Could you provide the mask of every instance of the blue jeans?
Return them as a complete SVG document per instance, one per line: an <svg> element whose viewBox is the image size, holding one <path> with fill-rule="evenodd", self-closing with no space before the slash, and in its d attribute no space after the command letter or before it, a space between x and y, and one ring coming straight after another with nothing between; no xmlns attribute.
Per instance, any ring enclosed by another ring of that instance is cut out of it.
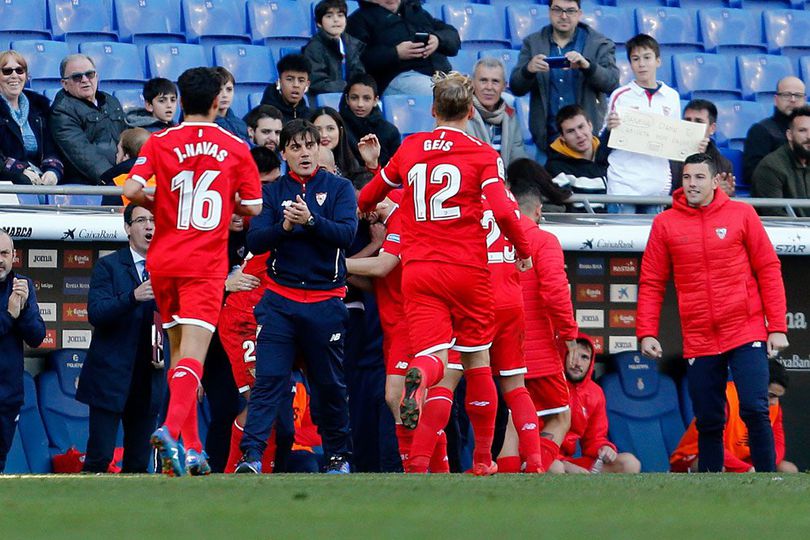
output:
<svg viewBox="0 0 810 540"><path fill-rule="evenodd" d="M415 71L407 71L399 74L390 82L383 94L384 96L401 95L432 95L432 82L431 77Z"/></svg>
<svg viewBox="0 0 810 540"><path fill-rule="evenodd" d="M694 409L698 434L699 472L722 472L724 457L723 437L726 420L726 397L725 392L729 367L739 396L740 416L748 428L749 444L753 465L758 472L775 472L775 454L773 433L769 418L768 393L769 373L765 342L753 342L720 354L689 359L687 367L688 386Z"/></svg>
<svg viewBox="0 0 810 540"><path fill-rule="evenodd" d="M661 213L663 210L663 206L659 205L638 205L626 203L607 203L607 212L611 214L642 214L655 215Z"/></svg>

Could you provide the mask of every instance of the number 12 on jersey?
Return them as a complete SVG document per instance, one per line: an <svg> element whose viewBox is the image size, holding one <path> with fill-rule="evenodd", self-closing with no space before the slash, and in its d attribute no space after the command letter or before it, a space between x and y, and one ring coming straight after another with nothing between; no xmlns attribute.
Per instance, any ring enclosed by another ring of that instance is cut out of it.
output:
<svg viewBox="0 0 810 540"><path fill-rule="evenodd" d="M424 163L417 163L408 171L408 184L413 187L413 195L416 221L438 221L458 219L461 215L461 210L459 206L449 206L450 199L458 193L461 187L461 173L455 165L449 164L440 164L435 166L431 172L428 183L428 164ZM428 184L444 186L431 195L428 202Z"/></svg>
<svg viewBox="0 0 810 540"><path fill-rule="evenodd" d="M210 187L221 171L211 170L202 171L195 187L194 182L194 171L186 170L180 172L172 178L171 191L179 191L179 200L177 220L177 229L186 230L190 227L203 231L214 230L220 223L223 209L222 196Z"/></svg>

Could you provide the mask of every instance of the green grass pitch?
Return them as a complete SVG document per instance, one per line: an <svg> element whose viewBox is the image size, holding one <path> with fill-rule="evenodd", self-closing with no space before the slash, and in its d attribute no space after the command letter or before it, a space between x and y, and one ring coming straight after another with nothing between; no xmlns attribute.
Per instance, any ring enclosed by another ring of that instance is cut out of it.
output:
<svg viewBox="0 0 810 540"><path fill-rule="evenodd" d="M347 476L306 475L224 476L173 479L155 476L78 476L0 477L0 539L190 539L206 538L232 540L257 539L405 538L410 539L519 539L583 538L587 540L644 538L649 540L709 538L713 540L734 539L810 538L810 476L762 474L746 475L659 475L563 477L512 475L478 478L461 475L412 476L359 474Z"/></svg>

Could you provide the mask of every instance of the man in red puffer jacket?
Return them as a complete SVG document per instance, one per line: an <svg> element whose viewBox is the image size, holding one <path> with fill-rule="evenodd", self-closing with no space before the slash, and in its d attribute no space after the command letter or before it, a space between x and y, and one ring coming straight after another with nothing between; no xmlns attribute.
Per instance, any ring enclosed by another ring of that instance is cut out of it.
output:
<svg viewBox="0 0 810 540"><path fill-rule="evenodd" d="M768 356L775 356L788 345L786 334L786 301L780 262L759 218L751 206L731 200L718 188L711 156L696 153L684 160L683 187L673 193L673 207L655 218L643 258L639 292L637 333L643 354L653 358L663 357L658 339L660 310L669 278L673 277L677 292L690 397L693 401L698 437L700 472L720 472L723 466L723 432L725 421L725 390L729 366L739 394L740 415L748 429L752 461L758 472L775 471L774 444L768 409Z"/></svg>

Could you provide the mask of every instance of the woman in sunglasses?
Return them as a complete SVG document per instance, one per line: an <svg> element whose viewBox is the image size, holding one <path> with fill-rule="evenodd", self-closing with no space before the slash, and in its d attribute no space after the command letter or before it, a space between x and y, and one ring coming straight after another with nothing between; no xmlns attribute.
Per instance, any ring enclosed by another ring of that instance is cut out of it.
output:
<svg viewBox="0 0 810 540"><path fill-rule="evenodd" d="M27 62L18 52L9 50L0 53L0 179L20 184L55 185L63 175L63 165L57 156L57 151L48 126L49 100L43 96L30 90L23 90L28 78Z"/></svg>

